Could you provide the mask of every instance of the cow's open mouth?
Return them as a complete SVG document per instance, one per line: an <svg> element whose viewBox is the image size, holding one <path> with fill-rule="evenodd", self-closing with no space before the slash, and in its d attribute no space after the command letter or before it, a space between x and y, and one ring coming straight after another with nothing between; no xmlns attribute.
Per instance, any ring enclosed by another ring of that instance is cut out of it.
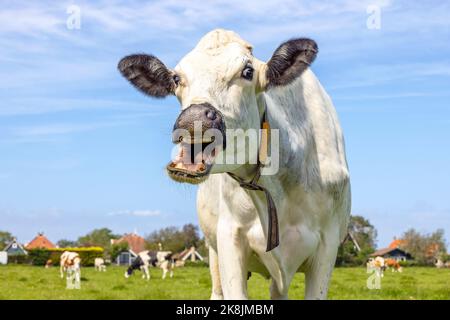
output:
<svg viewBox="0 0 450 320"><path fill-rule="evenodd" d="M216 157L217 149L213 138L209 139L204 139L198 143L189 141L182 141L178 143L178 153L173 161L172 161L166 166L169 176L174 180L180 182L185 182L193 184L198 184L206 180L213 165L214 159Z"/></svg>

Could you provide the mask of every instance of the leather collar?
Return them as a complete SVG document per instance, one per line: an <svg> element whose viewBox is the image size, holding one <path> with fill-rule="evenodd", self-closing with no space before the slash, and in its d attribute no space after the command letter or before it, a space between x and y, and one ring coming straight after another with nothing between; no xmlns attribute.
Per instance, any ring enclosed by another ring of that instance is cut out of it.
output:
<svg viewBox="0 0 450 320"><path fill-rule="evenodd" d="M237 181L242 188L252 191L260 191L264 192L267 201L268 219L267 243L266 252L271 251L279 245L279 231L277 211L274 201L269 191L258 183L261 174L261 170L267 160L268 146L270 135L270 125L267 119L267 106L264 102L264 109L261 124L261 136L256 171L254 177L248 182L242 178L231 172L227 172L230 177Z"/></svg>

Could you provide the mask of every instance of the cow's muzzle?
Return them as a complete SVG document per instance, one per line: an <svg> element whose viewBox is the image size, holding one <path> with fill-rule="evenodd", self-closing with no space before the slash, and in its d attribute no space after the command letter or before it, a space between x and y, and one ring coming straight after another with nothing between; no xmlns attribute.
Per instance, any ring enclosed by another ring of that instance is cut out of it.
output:
<svg viewBox="0 0 450 320"><path fill-rule="evenodd" d="M181 182L186 182L194 184L198 184L206 179L212 167L218 152L225 149L225 124L222 114L218 110L208 103L201 104L193 104L181 112L176 121L173 130L172 137L172 141L178 145L178 151L176 156L167 166L167 170L170 177L176 181Z"/></svg>

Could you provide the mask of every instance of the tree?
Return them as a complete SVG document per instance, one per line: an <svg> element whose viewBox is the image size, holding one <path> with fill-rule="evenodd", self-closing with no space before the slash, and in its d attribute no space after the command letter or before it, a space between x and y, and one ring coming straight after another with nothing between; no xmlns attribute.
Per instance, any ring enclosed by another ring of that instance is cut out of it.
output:
<svg viewBox="0 0 450 320"><path fill-rule="evenodd" d="M59 248L71 248L78 247L79 245L77 241L69 240L65 239L61 239L56 243Z"/></svg>
<svg viewBox="0 0 450 320"><path fill-rule="evenodd" d="M88 247L89 246L97 246L105 248L105 249L110 247L111 245L111 239L115 239L119 238L119 236L113 233L110 229L106 228L102 228L100 229L95 229L86 235L84 236L79 237L77 241L80 246Z"/></svg>
<svg viewBox="0 0 450 320"><path fill-rule="evenodd" d="M0 231L0 250L3 250L6 246L7 245L12 241L14 237L13 236L10 232L4 231Z"/></svg>
<svg viewBox="0 0 450 320"><path fill-rule="evenodd" d="M336 263L336 265L344 266L357 265L362 265L366 260L368 255L374 251L376 242L377 232L375 228L369 221L369 220L361 216L351 216L348 228L348 231L356 242L360 249L353 242L349 235L339 248Z"/></svg>
<svg viewBox="0 0 450 320"><path fill-rule="evenodd" d="M129 249L129 246L127 242L120 242L120 243L112 245L110 249L110 253L111 261L114 261L120 253Z"/></svg>
<svg viewBox="0 0 450 320"><path fill-rule="evenodd" d="M155 231L149 234L146 238L148 244L148 248L152 250L158 250L158 244L161 243L163 247L163 250L168 250L174 252L178 252L184 249L184 240L180 231L175 227L167 227L162 229Z"/></svg>
<svg viewBox="0 0 450 320"><path fill-rule="evenodd" d="M349 224L349 230L355 238L362 250L367 249L374 249L376 245L377 232L375 228L369 221L369 220L361 216L351 216Z"/></svg>
<svg viewBox="0 0 450 320"><path fill-rule="evenodd" d="M168 227L155 231L151 233L145 238L148 243L148 248L152 250L158 250L158 244L161 243L163 247L163 250L166 250L174 252L179 252L187 248L194 247L203 249L204 243L199 234L198 226L191 224L186 224L181 228L173 227Z"/></svg>
<svg viewBox="0 0 450 320"><path fill-rule="evenodd" d="M422 265L429 265L434 264L435 260L441 256L446 255L446 244L444 236L444 229L439 229L434 232L430 234L423 234L412 228L405 232L402 236L403 243L400 248L409 253L410 253L417 262Z"/></svg>
<svg viewBox="0 0 450 320"><path fill-rule="evenodd" d="M192 224L187 224L182 227L182 234L185 248L189 248L193 246L197 248L200 244L201 239L199 235L199 227Z"/></svg>

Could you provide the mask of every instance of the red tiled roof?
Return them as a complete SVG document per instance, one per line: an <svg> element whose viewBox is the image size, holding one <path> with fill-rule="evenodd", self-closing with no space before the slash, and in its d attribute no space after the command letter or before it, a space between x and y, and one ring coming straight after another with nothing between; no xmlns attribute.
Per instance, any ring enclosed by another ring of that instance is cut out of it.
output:
<svg viewBox="0 0 450 320"><path fill-rule="evenodd" d="M26 249L32 249L43 248L48 249L55 248L55 245L49 240L41 233L40 233L30 242L26 245Z"/></svg>
<svg viewBox="0 0 450 320"><path fill-rule="evenodd" d="M136 234L126 234L121 238L116 240L112 239L112 244L118 244L123 242L127 242L129 246L129 247L133 252L137 254L145 250L146 250L146 244L145 239Z"/></svg>

